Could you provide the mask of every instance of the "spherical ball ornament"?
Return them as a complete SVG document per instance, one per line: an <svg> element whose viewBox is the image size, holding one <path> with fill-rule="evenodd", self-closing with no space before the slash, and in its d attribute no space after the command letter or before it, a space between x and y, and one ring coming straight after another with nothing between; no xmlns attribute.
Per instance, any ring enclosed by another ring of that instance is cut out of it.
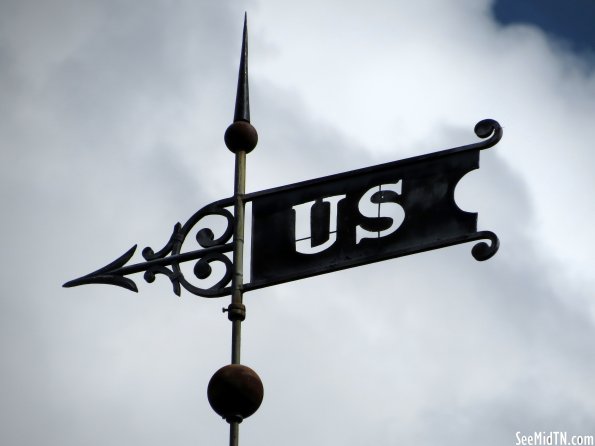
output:
<svg viewBox="0 0 595 446"><path fill-rule="evenodd" d="M207 394L209 402L214 411L229 422L235 421L240 422L244 419L255 413L262 403L264 392L263 385L258 375L251 368L238 364L231 364L223 367L216 372L211 379L208 385Z"/></svg>
<svg viewBox="0 0 595 446"><path fill-rule="evenodd" d="M225 143L229 150L235 153L242 150L249 154L256 146L258 141L258 135L256 130L248 121L236 121L227 128L224 137Z"/></svg>

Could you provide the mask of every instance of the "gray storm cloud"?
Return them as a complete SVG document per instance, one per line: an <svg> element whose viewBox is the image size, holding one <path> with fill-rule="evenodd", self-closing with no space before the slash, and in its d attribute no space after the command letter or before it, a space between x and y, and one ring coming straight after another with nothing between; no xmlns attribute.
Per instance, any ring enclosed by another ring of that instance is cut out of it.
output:
<svg viewBox="0 0 595 446"><path fill-rule="evenodd" d="M223 145L222 134L232 118L243 11L249 14L252 118L261 142L248 159L248 189L252 191L472 142L474 122L490 116L504 125L504 140L481 155L481 169L461 182L456 198L463 209L480 213L480 229L494 230L503 241L499 254L482 264L471 258L469 245L390 261L248 293L243 359L263 377L266 398L259 412L241 425L241 445L272 443L282 437L285 444L514 444L516 431L557 430L593 435L594 391L592 236L589 225L595 213L589 194L595 187L589 167L594 159L587 134L595 107L593 68L566 53L534 27L499 27L490 16L490 1L377 2L373 8L358 2L142 2L4 2L0 7L0 108L3 264L0 303L0 441L6 445L214 444L227 442L227 425L212 412L206 399L206 386L213 372L229 361L230 324L221 312L227 300L207 300L185 294L178 300L165 278L149 285L138 276L139 295L101 285L62 290L63 282L108 263L134 244L161 248L177 220L182 222L201 206L232 194L233 157Z"/></svg>

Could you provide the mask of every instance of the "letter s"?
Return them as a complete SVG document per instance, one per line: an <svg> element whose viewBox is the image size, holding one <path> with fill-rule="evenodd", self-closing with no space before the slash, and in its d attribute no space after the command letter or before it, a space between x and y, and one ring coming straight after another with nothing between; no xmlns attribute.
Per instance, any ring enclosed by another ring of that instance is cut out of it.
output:
<svg viewBox="0 0 595 446"><path fill-rule="evenodd" d="M403 222L405 213L402 207L397 203L393 201L395 195L401 195L402 179L396 183L384 184L371 188L363 195L358 204L358 210L364 217L373 218L387 218L391 220L390 226L386 229L378 231L369 231L365 229L359 224L356 228L356 244L359 244L362 239L367 238L380 238L385 237L395 232ZM379 205L375 210L370 207L370 203Z"/></svg>

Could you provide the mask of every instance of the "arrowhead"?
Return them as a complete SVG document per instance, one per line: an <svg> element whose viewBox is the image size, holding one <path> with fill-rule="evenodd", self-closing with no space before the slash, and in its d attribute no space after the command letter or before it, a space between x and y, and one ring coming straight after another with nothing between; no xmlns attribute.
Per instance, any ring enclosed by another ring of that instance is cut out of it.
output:
<svg viewBox="0 0 595 446"><path fill-rule="evenodd" d="M135 245L121 256L106 266L84 276L65 283L63 287L67 288L87 284L109 284L119 286L135 292L139 292L135 283L130 279L125 277L116 271L126 264L135 253L137 245Z"/></svg>

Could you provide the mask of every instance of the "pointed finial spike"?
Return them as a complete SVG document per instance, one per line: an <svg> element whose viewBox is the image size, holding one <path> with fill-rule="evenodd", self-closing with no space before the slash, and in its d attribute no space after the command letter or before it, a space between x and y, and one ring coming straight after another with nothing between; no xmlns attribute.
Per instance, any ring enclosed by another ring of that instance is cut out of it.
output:
<svg viewBox="0 0 595 446"><path fill-rule="evenodd" d="M245 13L244 21L243 34L240 65L239 70L237 91L234 117L234 121L243 121L250 122L249 92L248 75L248 47L247 24L247 13Z"/></svg>
<svg viewBox="0 0 595 446"><path fill-rule="evenodd" d="M225 143L229 150L235 153L243 152L248 153L254 149L258 141L258 135L256 129L250 124L249 90L248 83L248 48L247 25L247 13L245 13L244 22L242 47L234 115L234 121L227 129L224 136Z"/></svg>

